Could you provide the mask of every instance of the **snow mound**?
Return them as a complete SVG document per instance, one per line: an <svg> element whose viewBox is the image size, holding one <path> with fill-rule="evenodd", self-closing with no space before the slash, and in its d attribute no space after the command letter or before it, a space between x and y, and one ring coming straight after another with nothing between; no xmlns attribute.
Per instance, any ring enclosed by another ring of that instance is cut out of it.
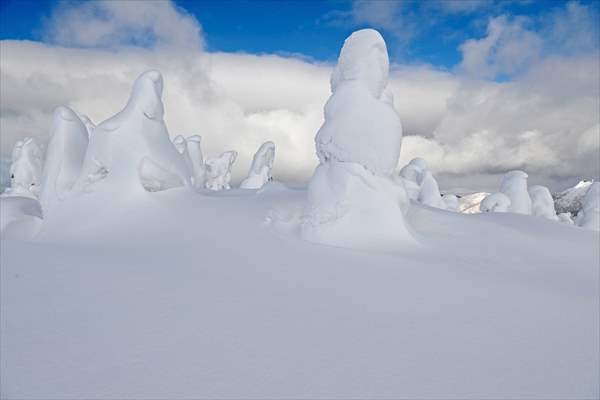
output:
<svg viewBox="0 0 600 400"><path fill-rule="evenodd" d="M269 141L262 144L254 156L247 178L241 183L240 188L249 189L259 189L266 183L272 179L272 171L275 153L275 144Z"/></svg>
<svg viewBox="0 0 600 400"><path fill-rule="evenodd" d="M398 172L408 196L411 200L418 201L419 196L421 189L422 175L424 171L428 169L427 165L424 159L420 158L414 158Z"/></svg>
<svg viewBox="0 0 600 400"><path fill-rule="evenodd" d="M197 190L205 188L206 176L206 167L205 167L203 155L201 147L201 136L197 135L193 135L186 138L185 143L184 156L185 158L191 173L191 181L193 188Z"/></svg>
<svg viewBox="0 0 600 400"><path fill-rule="evenodd" d="M226 151L216 158L207 159L205 164L206 168L206 180L205 184L206 188L215 191L230 189L231 172L231 168L237 157L237 151Z"/></svg>
<svg viewBox="0 0 600 400"><path fill-rule="evenodd" d="M508 210L510 212L522 214L531 215L532 209L532 203L528 192L527 183L527 179L528 175L524 172L519 170L515 170L509 172L504 175L500 184L499 192L504 193L510 200L510 206Z"/></svg>
<svg viewBox="0 0 600 400"><path fill-rule="evenodd" d="M149 70L140 75L135 82L128 102L123 110L97 126L94 130L85 159L80 185L87 190L99 190L128 196L134 193L143 193L146 183L160 181L169 176L171 181L162 183L159 187L170 188L189 184L189 174L184 160L171 141L163 117L164 112L162 100L163 80L159 71ZM160 176L152 177L147 175L153 171L157 172Z"/></svg>
<svg viewBox="0 0 600 400"><path fill-rule="evenodd" d="M509 212L511 204L511 201L509 197L503 193L497 192L487 196L481 201L480 206L480 212Z"/></svg>
<svg viewBox="0 0 600 400"><path fill-rule="evenodd" d="M574 221L573 221L571 213L567 213L569 212L565 213L561 213L557 215L559 222L568 224L569 225L574 225Z"/></svg>
<svg viewBox="0 0 600 400"><path fill-rule="evenodd" d="M32 197L39 197L42 179L43 157L42 152L34 138L26 138L17 142L13 148L12 157L12 162L9 170L10 176L10 186L5 192L6 195L14 195Z"/></svg>
<svg viewBox="0 0 600 400"><path fill-rule="evenodd" d="M575 223L579 226L588 229L600 231L600 182L594 182L589 188L583 200L582 208L577 217Z"/></svg>
<svg viewBox="0 0 600 400"><path fill-rule="evenodd" d="M40 196L40 202L46 216L52 208L62 201L73 188L81 173L88 144L88 134L85 126L74 111L66 107L58 107L54 113L49 142L47 147L43 169L42 186Z"/></svg>
<svg viewBox="0 0 600 400"><path fill-rule="evenodd" d="M96 126L91 120L88 116L84 115L79 115L80 119L84 125L88 134L88 136L91 136Z"/></svg>
<svg viewBox="0 0 600 400"><path fill-rule="evenodd" d="M449 211L458 212L459 204L459 200L457 196L453 194L444 194L442 198L445 204L446 209Z"/></svg>
<svg viewBox="0 0 600 400"><path fill-rule="evenodd" d="M420 190L418 200L421 203L435 208L446 209L446 204L442 198L439 189L437 182L429 170L424 170L421 176L420 186Z"/></svg>
<svg viewBox="0 0 600 400"><path fill-rule="evenodd" d="M554 201L552 197L550 192L546 186L536 185L529 188L528 192L530 196L532 204L532 215L538 217L546 218L552 220L559 220L555 210L554 205Z"/></svg>
<svg viewBox="0 0 600 400"><path fill-rule="evenodd" d="M332 73L331 84L332 95L325 106L325 121L315 138L317 154L321 163L333 160L358 163L377 175L383 176L390 174L397 164L401 146L402 128L399 116L393 106L391 95L381 96L387 85L389 64L385 42L377 30L365 29L353 33L345 42L340 54L337 65Z"/></svg>

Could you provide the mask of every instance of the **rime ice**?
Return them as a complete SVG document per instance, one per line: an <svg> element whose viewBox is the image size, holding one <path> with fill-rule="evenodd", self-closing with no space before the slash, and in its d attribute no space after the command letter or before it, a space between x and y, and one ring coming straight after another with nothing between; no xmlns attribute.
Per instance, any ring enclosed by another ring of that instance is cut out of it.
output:
<svg viewBox="0 0 600 400"><path fill-rule="evenodd" d="M269 141L262 144L254 156L247 178L241 183L240 188L249 189L259 189L266 183L272 179L271 171L273 167L275 152L275 147L274 143Z"/></svg>

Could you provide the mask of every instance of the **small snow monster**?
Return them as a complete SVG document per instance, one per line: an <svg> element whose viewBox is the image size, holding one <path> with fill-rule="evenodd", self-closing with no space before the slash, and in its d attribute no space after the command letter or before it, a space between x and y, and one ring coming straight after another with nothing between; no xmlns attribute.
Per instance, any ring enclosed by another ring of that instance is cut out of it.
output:
<svg viewBox="0 0 600 400"><path fill-rule="evenodd" d="M459 200L457 196L453 194L444 194L442 198L442 200L443 200L447 210L449 211L458 212L459 204Z"/></svg>
<svg viewBox="0 0 600 400"><path fill-rule="evenodd" d="M532 211L532 202L527 187L527 180L528 176L525 172L518 170L508 172L504 175L500 184L499 192L504 193L511 201L510 206L508 210L509 212L522 214L531 215Z"/></svg>
<svg viewBox="0 0 600 400"><path fill-rule="evenodd" d="M269 141L262 144L254 156L247 178L241 183L240 188L247 189L259 189L266 183L272 179L271 171L273 167L275 152L275 144Z"/></svg>
<svg viewBox="0 0 600 400"><path fill-rule="evenodd" d="M214 191L230 189L231 172L231 168L237 157L237 151L226 151L216 158L207 159L205 164L206 170L206 180L205 184L206 188Z"/></svg>
<svg viewBox="0 0 600 400"><path fill-rule="evenodd" d="M553 197L546 186L536 185L529 188L528 192L532 202L532 215L535 216L557 221L558 217L555 210Z"/></svg>
<svg viewBox="0 0 600 400"><path fill-rule="evenodd" d="M85 126L76 113L68 107L58 107L54 113L53 121L43 169L42 187L40 197L40 202L46 216L54 206L64 199L73 188L81 173L88 144L88 133Z"/></svg>
<svg viewBox="0 0 600 400"><path fill-rule="evenodd" d="M508 212L511 205L511 201L509 197L503 193L499 192L488 195L481 202L479 207L481 212Z"/></svg>
<svg viewBox="0 0 600 400"><path fill-rule="evenodd" d="M10 186L3 194L30 197L38 197L40 192L42 177L42 170L43 166L42 162L43 154L35 139L31 138L27 138L18 141L13 150L12 157L12 163L9 170L10 176Z"/></svg>

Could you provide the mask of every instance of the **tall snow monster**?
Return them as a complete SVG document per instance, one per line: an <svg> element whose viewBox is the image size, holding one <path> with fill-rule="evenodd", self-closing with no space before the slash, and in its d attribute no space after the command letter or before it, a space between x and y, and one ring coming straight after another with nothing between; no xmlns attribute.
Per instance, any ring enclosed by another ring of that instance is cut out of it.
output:
<svg viewBox="0 0 600 400"><path fill-rule="evenodd" d="M389 66L386 44L381 35L373 29L363 29L355 32L346 39L331 78L331 96L325 106L325 121L315 137L316 150L320 163L309 182L307 203L301 228L302 237L309 241L342 247L359 248L396 248L400 244L414 243L414 239L405 220L404 211L410 203L404 187L393 180L391 174L397 164L401 148L402 130L400 118L393 105L393 97L387 89Z"/></svg>

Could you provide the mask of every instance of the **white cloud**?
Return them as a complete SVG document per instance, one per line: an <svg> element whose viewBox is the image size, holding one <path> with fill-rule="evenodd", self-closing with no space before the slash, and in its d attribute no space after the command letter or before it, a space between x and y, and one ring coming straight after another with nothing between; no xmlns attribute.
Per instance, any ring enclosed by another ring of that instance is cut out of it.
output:
<svg viewBox="0 0 600 400"><path fill-rule="evenodd" d="M314 152L314 137L323 119L323 106L329 95L329 77L331 66L298 58L269 55L210 53L189 49L187 43L203 43L199 24L193 19L191 25L172 25L172 32L175 38L187 38L193 31L197 37L193 40L170 40L166 36L147 48L129 46L126 33L100 36L107 48L70 48L59 45L20 41L0 41L0 153L8 155L16 139L27 135L46 139L53 109L60 105L67 105L99 122L119 111L125 104L134 79L146 69L157 68L163 72L165 83L164 97L167 125L171 134L200 134L208 157L233 148L240 153L233 175L238 179L244 175L254 152L263 141L272 140L278 146L274 174L279 179L303 180L309 177L317 161ZM600 122L600 85L598 51L548 55L543 51L523 64L521 72L510 81L501 83L472 80L470 76L440 71L428 65L392 65L390 84L405 131L401 164L416 156L426 157L444 187L460 185L494 187L497 183L497 174L512 168L526 168L534 183L563 185L581 177L598 177L600 173L600 146L598 138ZM485 55L482 62L466 61L474 70L509 71L501 57L521 57L522 49L510 43L529 36L525 23L507 19L496 20L497 26L490 28L479 51ZM117 17L118 33L137 29L140 25L123 17ZM190 17L172 6L162 10L173 21ZM84 11L83 17L70 16L64 29L74 30L79 21L88 20ZM570 33L557 33L567 43ZM164 21L166 17L154 14L154 20ZM163 32L148 22L152 31ZM76 39L79 46L88 39Z"/></svg>

